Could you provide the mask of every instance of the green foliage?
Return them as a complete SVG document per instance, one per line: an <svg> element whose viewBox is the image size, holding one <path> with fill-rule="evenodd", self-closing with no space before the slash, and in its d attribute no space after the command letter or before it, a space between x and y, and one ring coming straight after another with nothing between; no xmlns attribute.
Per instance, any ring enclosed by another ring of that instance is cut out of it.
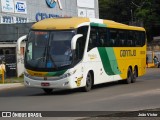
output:
<svg viewBox="0 0 160 120"><path fill-rule="evenodd" d="M99 0L100 8L100 18L109 19L114 20L120 22L124 22L129 21L129 17L128 15L130 14L130 10L128 4L127 6L128 2L127 0L125 1L127 2L123 2L126 0Z"/></svg>
<svg viewBox="0 0 160 120"><path fill-rule="evenodd" d="M119 22L127 24L134 23L143 23L144 26L147 31L148 39L149 41L153 39L151 38L154 36L160 35L160 13L160 0L99 0L100 16L100 18L105 19L110 19Z"/></svg>

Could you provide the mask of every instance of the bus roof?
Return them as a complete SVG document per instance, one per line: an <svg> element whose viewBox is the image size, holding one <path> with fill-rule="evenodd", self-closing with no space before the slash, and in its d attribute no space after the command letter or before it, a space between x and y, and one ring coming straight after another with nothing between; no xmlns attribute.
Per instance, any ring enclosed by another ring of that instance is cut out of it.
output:
<svg viewBox="0 0 160 120"><path fill-rule="evenodd" d="M113 21L107 20L103 20L105 25L109 28L117 28L121 29L134 30L145 31L145 29L143 27L131 26L124 24Z"/></svg>
<svg viewBox="0 0 160 120"><path fill-rule="evenodd" d="M47 18L49 19L45 19L36 23L32 26L32 29L37 29L50 30L54 30L58 29L56 30L74 29L78 27L78 25L79 25L85 22L89 22L89 19L87 18Z"/></svg>
<svg viewBox="0 0 160 120"><path fill-rule="evenodd" d="M110 20L96 19L92 18L94 19L86 18L75 17L71 18L51 18L45 19L36 23L32 26L32 29L43 30L61 30L74 29L78 28L78 26L84 23L89 23L87 24L92 23L99 24L101 27L102 25L109 28L116 28L123 29L134 30L145 31L145 29L141 27L130 26L125 24L120 23Z"/></svg>

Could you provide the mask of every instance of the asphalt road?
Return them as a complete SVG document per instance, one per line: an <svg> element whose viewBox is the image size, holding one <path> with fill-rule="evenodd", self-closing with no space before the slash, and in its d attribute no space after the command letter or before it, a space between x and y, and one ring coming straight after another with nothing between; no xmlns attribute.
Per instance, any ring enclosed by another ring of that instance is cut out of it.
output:
<svg viewBox="0 0 160 120"><path fill-rule="evenodd" d="M12 89L4 90L0 91L0 111L135 111L140 110L160 108L160 69L158 68L148 68L145 76L141 77L138 78L136 83L128 84L120 84L117 82L100 85L95 86L92 91L88 92L82 92L79 89L62 91L57 91L50 95L48 95L44 94L42 90L40 89L20 87Z"/></svg>

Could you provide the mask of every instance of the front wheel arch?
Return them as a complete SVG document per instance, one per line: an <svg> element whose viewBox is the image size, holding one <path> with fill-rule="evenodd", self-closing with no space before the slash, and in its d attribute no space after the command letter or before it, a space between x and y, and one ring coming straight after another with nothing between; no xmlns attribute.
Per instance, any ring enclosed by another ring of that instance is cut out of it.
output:
<svg viewBox="0 0 160 120"><path fill-rule="evenodd" d="M82 88L84 92L89 92L92 88L94 84L94 74L92 70L88 72L86 76L86 82L84 87Z"/></svg>

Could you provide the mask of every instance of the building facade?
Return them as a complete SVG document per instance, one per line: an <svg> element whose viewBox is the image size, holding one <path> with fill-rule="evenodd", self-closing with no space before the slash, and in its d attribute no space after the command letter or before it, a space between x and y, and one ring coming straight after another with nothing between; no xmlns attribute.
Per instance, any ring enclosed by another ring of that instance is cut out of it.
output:
<svg viewBox="0 0 160 120"><path fill-rule="evenodd" d="M158 59L159 62L160 60L160 36L156 36L155 38L154 36L152 42L148 43L147 46L147 55L148 59L149 67L155 67L153 58L154 58L155 55Z"/></svg>
<svg viewBox="0 0 160 120"><path fill-rule="evenodd" d="M148 42L147 51L159 51L160 53L160 36L155 36L157 37L153 37L153 41L149 43Z"/></svg>
<svg viewBox="0 0 160 120"><path fill-rule="evenodd" d="M22 44L22 49L21 47L22 54L20 55L17 54L16 45L18 38L24 35L28 34L29 31L32 24L39 21L47 18L68 17L84 17L95 18L99 18L99 11L98 0L0 0L0 59L1 61L2 59L6 66L6 73L8 77L17 76L19 76L23 71L23 59L25 43Z"/></svg>
<svg viewBox="0 0 160 120"><path fill-rule="evenodd" d="M1 1L0 4L1 8L0 9L0 22L1 24L10 23L19 23L36 22L46 18L55 17L71 17L75 16L84 17L95 18L99 18L99 15L98 0L0 0Z"/></svg>

